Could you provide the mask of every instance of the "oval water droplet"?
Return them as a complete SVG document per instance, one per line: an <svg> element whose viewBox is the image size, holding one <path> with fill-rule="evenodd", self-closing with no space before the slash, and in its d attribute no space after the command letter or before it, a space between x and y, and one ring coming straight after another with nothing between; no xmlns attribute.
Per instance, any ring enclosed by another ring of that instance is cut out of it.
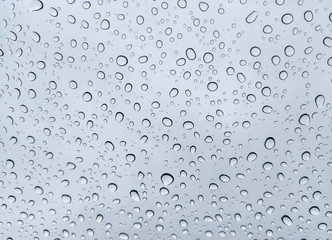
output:
<svg viewBox="0 0 332 240"><path fill-rule="evenodd" d="M174 177L170 174L168 173L164 173L163 175L162 173L161 180L164 185L169 185L173 183L174 181Z"/></svg>
<svg viewBox="0 0 332 240"><path fill-rule="evenodd" d="M270 150L274 148L275 146L275 141L273 137L269 137L265 140L264 145L267 150Z"/></svg>
<svg viewBox="0 0 332 240"><path fill-rule="evenodd" d="M248 154L246 159L247 159L248 162L252 162L256 160L257 158L257 154L254 152L252 152Z"/></svg>
<svg viewBox="0 0 332 240"><path fill-rule="evenodd" d="M225 183L230 181L230 177L229 176L225 174L221 174L219 177L220 181L224 182Z"/></svg>
<svg viewBox="0 0 332 240"><path fill-rule="evenodd" d="M253 11L246 17L246 21L249 25L250 24L256 21L256 20L258 16L258 12L257 11Z"/></svg>
<svg viewBox="0 0 332 240"><path fill-rule="evenodd" d="M283 215L281 219L284 224L288 226L291 226L293 223L292 219L287 215Z"/></svg>

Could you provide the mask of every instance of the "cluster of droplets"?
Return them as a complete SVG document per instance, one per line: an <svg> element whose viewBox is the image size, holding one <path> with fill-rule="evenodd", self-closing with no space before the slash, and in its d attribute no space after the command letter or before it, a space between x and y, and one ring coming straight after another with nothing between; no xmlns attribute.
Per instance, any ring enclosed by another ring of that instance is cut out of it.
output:
<svg viewBox="0 0 332 240"><path fill-rule="evenodd" d="M258 2L241 1L193 1L179 0L172 2L85 0L71 0L55 2L33 0L29 1L3 1L0 11L2 22L0 34L0 102L1 196L0 239L17 239L215 239L328 239L332 237L331 184L332 149L331 138L331 95L332 39L330 33L332 18L328 2L292 1L279 0Z"/></svg>

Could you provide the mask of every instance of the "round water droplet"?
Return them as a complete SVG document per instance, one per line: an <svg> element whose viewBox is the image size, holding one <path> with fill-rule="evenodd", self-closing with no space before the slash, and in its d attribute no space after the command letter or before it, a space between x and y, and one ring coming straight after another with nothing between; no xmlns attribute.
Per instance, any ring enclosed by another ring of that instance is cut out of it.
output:
<svg viewBox="0 0 332 240"><path fill-rule="evenodd" d="M263 169L266 171L270 171L273 167L273 164L270 162L265 162L263 165Z"/></svg>
<svg viewBox="0 0 332 240"><path fill-rule="evenodd" d="M250 54L254 57L258 57L261 53L261 49L259 47L255 46L250 49Z"/></svg>
<svg viewBox="0 0 332 240"><path fill-rule="evenodd" d="M322 95L318 95L318 97L317 95L315 99L315 103L318 109L319 108L320 108L324 106L325 101L325 97Z"/></svg>
<svg viewBox="0 0 332 240"><path fill-rule="evenodd" d="M72 199L70 195L64 194L63 194L61 198L62 198L63 203L67 204L70 203L71 203Z"/></svg>
<svg viewBox="0 0 332 240"><path fill-rule="evenodd" d="M109 20L105 19L103 19L100 24L100 28L103 30L108 30L110 28L110 24Z"/></svg>
<svg viewBox="0 0 332 240"><path fill-rule="evenodd" d="M295 50L293 46L288 45L288 46L285 47L284 52L287 57L291 57L295 54Z"/></svg>
<svg viewBox="0 0 332 240"><path fill-rule="evenodd" d="M113 192L117 191L118 187L115 183L112 183L108 184L108 189L112 192Z"/></svg>
<svg viewBox="0 0 332 240"><path fill-rule="evenodd" d="M299 183L300 185L304 185L308 183L309 182L309 178L305 176L301 178L300 177Z"/></svg>
<svg viewBox="0 0 332 240"><path fill-rule="evenodd" d="M121 112L117 112L115 115L115 120L118 122L122 122L124 118L124 114Z"/></svg>
<svg viewBox="0 0 332 240"><path fill-rule="evenodd" d="M211 63L213 61L214 57L214 55L212 53L208 52L203 55L203 59L205 63Z"/></svg>
<svg viewBox="0 0 332 240"><path fill-rule="evenodd" d="M208 3L204 2L200 2L199 4L199 8L202 12L206 12L207 11L209 7Z"/></svg>
<svg viewBox="0 0 332 240"><path fill-rule="evenodd" d="M90 102L92 100L92 96L90 92L85 92L82 97L85 102Z"/></svg>
<svg viewBox="0 0 332 240"><path fill-rule="evenodd" d="M133 154L127 154L126 156L126 160L129 162L134 162L136 160L136 156Z"/></svg>
<svg viewBox="0 0 332 240"><path fill-rule="evenodd" d="M30 11L41 11L39 10L43 9L44 5L42 1L38 0L32 0L30 4Z"/></svg>
<svg viewBox="0 0 332 240"><path fill-rule="evenodd" d="M124 66L127 65L128 61L127 57L123 55L119 55L116 59L116 63L120 66Z"/></svg>
<svg viewBox="0 0 332 240"><path fill-rule="evenodd" d="M36 194L41 195L45 192L43 190L40 186L36 186L35 189L34 188Z"/></svg>
<svg viewBox="0 0 332 240"><path fill-rule="evenodd" d="M287 13L283 15L281 19L282 23L286 25L288 25L292 23L294 19L293 15L289 13Z"/></svg>
<svg viewBox="0 0 332 240"><path fill-rule="evenodd" d="M173 183L174 181L174 177L170 174L168 173L164 173L163 175L162 173L161 180L164 185L169 185Z"/></svg>
<svg viewBox="0 0 332 240"><path fill-rule="evenodd" d="M309 209L309 213L312 215L319 215L320 213L320 209L316 206L314 206Z"/></svg>
<svg viewBox="0 0 332 240"><path fill-rule="evenodd" d="M139 200L140 202L140 197L139 193L135 190L131 190L133 191L130 191L130 197L134 200L138 202Z"/></svg>
<svg viewBox="0 0 332 240"><path fill-rule="evenodd" d="M215 82L209 82L207 85L208 90L212 92L216 91L218 88L218 84Z"/></svg>
<svg viewBox="0 0 332 240"><path fill-rule="evenodd" d="M323 43L326 47L330 47L328 48L332 47L332 38L330 37L326 37L323 39Z"/></svg>
<svg viewBox="0 0 332 240"><path fill-rule="evenodd" d="M311 153L308 151L306 151L302 153L301 157L303 161L307 161L310 160L311 156Z"/></svg>

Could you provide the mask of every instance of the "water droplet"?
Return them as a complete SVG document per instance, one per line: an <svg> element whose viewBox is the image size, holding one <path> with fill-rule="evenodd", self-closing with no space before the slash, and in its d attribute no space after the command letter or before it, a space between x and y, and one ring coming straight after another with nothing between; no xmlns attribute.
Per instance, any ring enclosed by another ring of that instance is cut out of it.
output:
<svg viewBox="0 0 332 240"><path fill-rule="evenodd" d="M291 226L293 223L292 219L287 215L283 215L281 219L284 224L288 226Z"/></svg>
<svg viewBox="0 0 332 240"><path fill-rule="evenodd" d="M202 12L206 12L207 11L209 7L208 3L204 2L200 2L199 4L199 8Z"/></svg>
<svg viewBox="0 0 332 240"><path fill-rule="evenodd" d="M126 158L127 161L132 163L133 162L136 160L136 156L133 154L128 154L127 153Z"/></svg>
<svg viewBox="0 0 332 240"><path fill-rule="evenodd" d="M264 144L265 148L269 150L270 150L275 147L275 141L273 137L269 137L265 140Z"/></svg>
<svg viewBox="0 0 332 240"><path fill-rule="evenodd" d="M303 161L307 161L310 160L311 156L311 153L307 151L306 151L302 153L301 157Z"/></svg>
<svg viewBox="0 0 332 240"><path fill-rule="evenodd" d="M135 190L131 190L133 191L130 191L130 197L134 200L138 202L139 200L140 202L140 197L139 193Z"/></svg>
<svg viewBox="0 0 332 240"><path fill-rule="evenodd" d="M256 160L257 158L257 154L254 152L252 152L248 154L246 159L247 159L248 162L252 162Z"/></svg>
<svg viewBox="0 0 332 240"><path fill-rule="evenodd" d="M108 187L109 191L113 192L117 191L118 187L115 183L111 183L107 185L109 186Z"/></svg>
<svg viewBox="0 0 332 240"><path fill-rule="evenodd" d="M85 92L82 97L85 102L90 102L92 99L92 94L89 92Z"/></svg>
<svg viewBox="0 0 332 240"><path fill-rule="evenodd" d="M314 206L309 209L309 213L312 215L319 215L320 213L320 209L316 206Z"/></svg>
<svg viewBox="0 0 332 240"><path fill-rule="evenodd" d="M63 194L61 198L62 198L62 202L66 204L71 203L72 199L70 195L64 194Z"/></svg>
<svg viewBox="0 0 332 240"><path fill-rule="evenodd" d="M287 13L283 15L281 19L282 23L286 25L288 25L292 23L294 19L293 15L289 13Z"/></svg>
<svg viewBox="0 0 332 240"><path fill-rule="evenodd" d="M116 59L116 63L120 66L124 66L127 65L128 61L127 57L123 55L119 55Z"/></svg>
<svg viewBox="0 0 332 240"><path fill-rule="evenodd" d="M173 125L173 121L169 118L168 117L164 117L162 120L162 123L165 125L163 126L170 127Z"/></svg>
<svg viewBox="0 0 332 240"><path fill-rule="evenodd" d="M322 108L324 105L325 101L325 97L322 95L317 95L315 99L315 103L317 107L318 108Z"/></svg>
<svg viewBox="0 0 332 240"><path fill-rule="evenodd" d="M258 13L257 11L253 11L246 17L246 21L249 25L250 24L254 22L255 22L258 17Z"/></svg>
<svg viewBox="0 0 332 240"><path fill-rule="evenodd" d="M220 181L224 182L225 183L230 181L230 177L229 176L225 174L221 174L219 177Z"/></svg>
<svg viewBox="0 0 332 240"><path fill-rule="evenodd" d="M209 82L207 86L208 90L212 92L216 91L218 88L218 84L215 82Z"/></svg>
<svg viewBox="0 0 332 240"><path fill-rule="evenodd" d="M185 121L183 124L183 128L186 130L190 130L194 128L194 124L190 121Z"/></svg>
<svg viewBox="0 0 332 240"><path fill-rule="evenodd" d="M42 1L38 0L32 0L30 4L30 11L39 11L43 9L44 5Z"/></svg>
<svg viewBox="0 0 332 240"><path fill-rule="evenodd" d="M169 185L173 183L174 181L174 177L170 174L168 173L164 173L163 175L162 173L161 180L164 185Z"/></svg>
<svg viewBox="0 0 332 240"><path fill-rule="evenodd" d="M332 47L332 38L330 37L325 37L323 40L323 44L327 47Z"/></svg>
<svg viewBox="0 0 332 240"><path fill-rule="evenodd" d="M302 125L307 125L309 124L311 120L309 115L307 114L302 114L299 119L299 123Z"/></svg>
<svg viewBox="0 0 332 240"><path fill-rule="evenodd" d="M108 30L110 28L110 24L109 20L105 19L103 19L100 24L100 28L103 30Z"/></svg>
<svg viewBox="0 0 332 240"><path fill-rule="evenodd" d="M119 236L120 239L124 240L128 240L129 239L129 235L125 233L120 233Z"/></svg>

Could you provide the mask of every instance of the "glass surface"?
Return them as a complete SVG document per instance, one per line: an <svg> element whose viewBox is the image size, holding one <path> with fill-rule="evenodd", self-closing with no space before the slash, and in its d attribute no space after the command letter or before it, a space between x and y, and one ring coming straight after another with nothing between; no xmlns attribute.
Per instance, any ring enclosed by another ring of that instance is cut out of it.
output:
<svg viewBox="0 0 332 240"><path fill-rule="evenodd" d="M277 240L300 239L332 239L331 183L332 169L332 74L332 1L277 0L265 1L238 0L218 1L164 1L64 0L60 1L40 0L1 0L0 5L0 173L0 239L10 240L23 239L35 240L54 239L126 239L149 240L186 239L190 240L221 239L273 239Z"/></svg>

